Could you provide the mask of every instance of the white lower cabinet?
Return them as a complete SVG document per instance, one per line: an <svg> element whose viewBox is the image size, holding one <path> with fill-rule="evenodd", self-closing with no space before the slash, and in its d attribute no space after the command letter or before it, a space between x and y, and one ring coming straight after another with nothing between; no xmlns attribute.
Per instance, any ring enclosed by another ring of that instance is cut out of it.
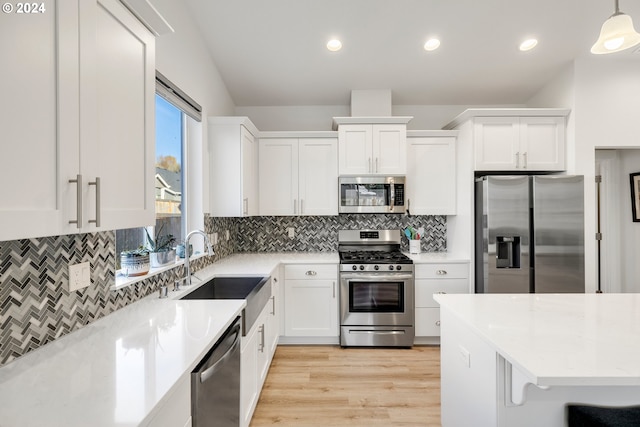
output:
<svg viewBox="0 0 640 427"><path fill-rule="evenodd" d="M330 337L335 338L339 337L338 306L338 277L337 264L312 264L308 265L285 265L284 302L284 337Z"/></svg>
<svg viewBox="0 0 640 427"><path fill-rule="evenodd" d="M469 266L467 262L453 263L442 263L429 264L415 264L415 329L416 337L440 337L440 311L438 303L433 298L433 294L446 293L469 293Z"/></svg>
<svg viewBox="0 0 640 427"><path fill-rule="evenodd" d="M277 268L272 275L272 295L258 318L246 336L242 337L241 350L240 423L241 427L248 427L254 412L276 348L279 336L278 299L279 276Z"/></svg>

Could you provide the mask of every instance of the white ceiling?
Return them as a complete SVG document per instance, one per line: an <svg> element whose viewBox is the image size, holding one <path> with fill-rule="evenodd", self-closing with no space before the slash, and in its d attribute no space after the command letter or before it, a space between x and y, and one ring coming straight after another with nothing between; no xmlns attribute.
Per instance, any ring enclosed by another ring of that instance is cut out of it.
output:
<svg viewBox="0 0 640 427"><path fill-rule="evenodd" d="M451 105L523 104L551 78L580 56L591 56L589 49L598 36L601 24L614 12L613 0L186 0L234 101L237 106L349 105L351 89L391 89L394 105ZM631 16L640 29L640 1L621 0L620 9ZM631 51L602 56L597 60L640 60L640 54ZM529 36L539 39L538 47L529 52L519 52L518 44ZM429 53L422 48L424 41L435 35L443 42L439 50ZM326 43L332 37L339 37L343 43L342 51L331 53L325 47Z"/></svg>

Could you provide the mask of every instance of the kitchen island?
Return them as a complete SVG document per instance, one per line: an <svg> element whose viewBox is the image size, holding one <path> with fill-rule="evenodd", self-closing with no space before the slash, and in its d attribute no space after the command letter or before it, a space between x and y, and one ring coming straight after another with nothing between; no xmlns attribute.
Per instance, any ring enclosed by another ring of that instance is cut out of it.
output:
<svg viewBox="0 0 640 427"><path fill-rule="evenodd" d="M640 294L471 294L467 295L435 295L441 307L441 357L442 425L446 427L474 425L493 426L566 426L566 407L568 403L607 406L640 405Z"/></svg>

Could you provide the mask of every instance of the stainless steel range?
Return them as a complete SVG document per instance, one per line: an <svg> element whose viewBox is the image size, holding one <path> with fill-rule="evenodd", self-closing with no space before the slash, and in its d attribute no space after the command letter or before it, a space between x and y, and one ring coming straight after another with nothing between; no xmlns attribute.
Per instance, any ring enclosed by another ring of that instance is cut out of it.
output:
<svg viewBox="0 0 640 427"><path fill-rule="evenodd" d="M341 346L412 347L414 339L414 275L413 260L400 252L401 230L339 230L340 275L340 296Z"/></svg>

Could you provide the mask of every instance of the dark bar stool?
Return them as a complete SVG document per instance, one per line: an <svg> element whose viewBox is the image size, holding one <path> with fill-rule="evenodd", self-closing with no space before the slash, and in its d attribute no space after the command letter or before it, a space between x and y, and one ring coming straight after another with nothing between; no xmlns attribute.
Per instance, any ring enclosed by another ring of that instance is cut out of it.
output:
<svg viewBox="0 0 640 427"><path fill-rule="evenodd" d="M583 405L571 405L567 405L568 413L568 427L636 427L640 426L640 406L622 407L603 407Z"/></svg>

